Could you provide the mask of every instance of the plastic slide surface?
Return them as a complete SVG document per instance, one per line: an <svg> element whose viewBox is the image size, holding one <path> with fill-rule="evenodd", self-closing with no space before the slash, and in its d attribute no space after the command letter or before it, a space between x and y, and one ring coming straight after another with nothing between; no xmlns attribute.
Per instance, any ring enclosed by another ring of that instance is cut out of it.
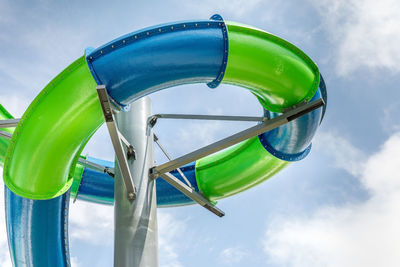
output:
<svg viewBox="0 0 400 267"><path fill-rule="evenodd" d="M267 32L248 26L232 22L225 22L217 15L208 20L189 21L159 25L128 34L95 49L87 49L84 57L79 58L49 83L34 100L24 114L15 130L11 141L0 138L0 162L4 162L4 181L6 185L6 199L8 232L14 264L18 266L69 266L68 244L62 240L67 231L61 225L66 221L67 204L70 188L72 195L85 200L112 205L113 199L113 180L105 174L80 166L77 161L84 146L104 121L96 91L96 84L104 84L115 105L122 109L139 98L165 88L190 83L205 83L213 89L222 82L243 87L255 95L265 110L265 115L272 118L287 110L314 99L326 98L326 87L315 63L298 48L286 41ZM281 170L290 162L304 158L310 151L312 138L322 120L324 109L320 108L291 122L259 136L247 140L223 151L198 160L184 167L183 171L198 191L211 200L227 197L259 184ZM162 180L157 179L157 202L159 206L191 205L192 201ZM44 247L54 246L54 261L41 259L46 257ZM44 209L55 210L48 219L39 218ZM28 211L36 214L27 222L21 219ZM39 224L47 225L51 231L41 234ZM0 115L7 119L11 117L2 107ZM21 236L31 236L36 238L25 239ZM176 172L171 173L180 178Z"/></svg>

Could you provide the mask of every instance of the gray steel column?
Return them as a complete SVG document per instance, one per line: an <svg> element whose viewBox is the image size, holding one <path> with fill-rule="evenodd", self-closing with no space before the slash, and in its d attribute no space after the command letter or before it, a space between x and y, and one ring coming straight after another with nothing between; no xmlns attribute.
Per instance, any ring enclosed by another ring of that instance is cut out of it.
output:
<svg viewBox="0 0 400 267"><path fill-rule="evenodd" d="M115 166L114 219L114 266L121 267L158 267L157 223L156 198L155 181L149 178L149 168L153 167L153 132L146 136L147 119L151 115L151 100L147 96L132 103L130 112L119 112L115 117L120 132L136 150L136 159L128 159L129 168L135 185L137 188L137 195L136 200L132 201L128 200L125 186L117 162Z"/></svg>

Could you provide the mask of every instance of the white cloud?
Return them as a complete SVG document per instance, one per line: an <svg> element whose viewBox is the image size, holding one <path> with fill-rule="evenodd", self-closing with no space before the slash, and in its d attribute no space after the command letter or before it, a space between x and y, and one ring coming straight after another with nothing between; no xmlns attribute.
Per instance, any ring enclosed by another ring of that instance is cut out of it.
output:
<svg viewBox="0 0 400 267"><path fill-rule="evenodd" d="M160 266L167 267L181 267L184 265L179 261L178 246L179 248L178 240L184 236L185 236L186 226L185 222L176 219L170 214L163 211L158 211L158 229L159 237L158 241L159 251L159 258Z"/></svg>
<svg viewBox="0 0 400 267"><path fill-rule="evenodd" d="M73 204L71 202L70 209L69 223L70 225L70 238L73 239L83 241L87 243L95 244L99 244L99 242L112 242L113 238L113 217L114 215L113 206L109 206L96 204L83 201L78 201Z"/></svg>
<svg viewBox="0 0 400 267"><path fill-rule="evenodd" d="M400 50L398 49L400 42L400 15L400 2L396 0L383 0L379 1L369 0L342 0L334 1L325 0L321 1L313 1L318 8L321 17L326 25L334 43L338 47L337 58L335 56L337 71L340 75L347 75L361 67L375 68L380 69L387 69L394 73L398 73L400 69L398 62L400 59Z"/></svg>
<svg viewBox="0 0 400 267"><path fill-rule="evenodd" d="M74 267L79 267L80 265L80 263L76 257L71 257L71 266Z"/></svg>
<svg viewBox="0 0 400 267"><path fill-rule="evenodd" d="M363 169L366 156L361 150L354 146L347 140L338 133L334 132L327 132L319 131L313 143L314 147L320 151L324 153L329 153L333 157L335 166L343 169L347 171L351 174L356 176L360 174Z"/></svg>
<svg viewBox="0 0 400 267"><path fill-rule="evenodd" d="M338 207L327 206L322 208L310 218L291 218L277 220L271 224L266 232L264 243L264 249L271 261L279 265L290 266L335 266L348 267L361 266L365 267L374 266L396 267L400 265L400 230L398 226L400 222L400 181L399 177L400 169L400 133L397 133L387 140L381 149L366 160L363 171L359 173L360 181L371 194L369 199L360 203L353 203Z"/></svg>
<svg viewBox="0 0 400 267"><path fill-rule="evenodd" d="M228 247L220 252L219 258L220 262L226 265L230 266L237 263L241 262L248 254L248 252L244 249L240 247Z"/></svg>

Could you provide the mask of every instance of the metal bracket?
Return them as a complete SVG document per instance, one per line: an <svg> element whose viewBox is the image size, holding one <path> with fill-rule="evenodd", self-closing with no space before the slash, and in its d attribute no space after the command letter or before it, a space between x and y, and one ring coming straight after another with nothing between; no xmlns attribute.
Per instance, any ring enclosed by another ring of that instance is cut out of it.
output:
<svg viewBox="0 0 400 267"><path fill-rule="evenodd" d="M166 172L167 173L160 174L161 178L162 178L181 192L202 206L215 214L220 217L224 217L225 213L214 205L212 203L199 193L194 190L194 189L189 187L170 173Z"/></svg>
<svg viewBox="0 0 400 267"><path fill-rule="evenodd" d="M122 135L119 132L115 121L108 94L104 85L97 85L97 91L103 113L112 143L115 153L117 160L127 191L128 199L133 200L136 198L136 189L128 166L127 157L132 157L132 154L135 155L134 152L133 147L127 142L125 138L121 138ZM124 142L128 143L128 152L126 156L122 144ZM132 148L130 153L129 151L130 145Z"/></svg>
<svg viewBox="0 0 400 267"><path fill-rule="evenodd" d="M134 148L120 132L119 131L119 136L122 142L126 145L127 149L127 155L128 159L132 159L136 160L136 150Z"/></svg>
<svg viewBox="0 0 400 267"><path fill-rule="evenodd" d="M253 137L261 134L278 127L300 117L305 114L310 112L324 105L323 99L318 99L290 110L272 119L266 120L259 124L209 145L175 159L160 165L152 168L150 173L160 176L165 173L171 171L196 160L212 154L226 148Z"/></svg>

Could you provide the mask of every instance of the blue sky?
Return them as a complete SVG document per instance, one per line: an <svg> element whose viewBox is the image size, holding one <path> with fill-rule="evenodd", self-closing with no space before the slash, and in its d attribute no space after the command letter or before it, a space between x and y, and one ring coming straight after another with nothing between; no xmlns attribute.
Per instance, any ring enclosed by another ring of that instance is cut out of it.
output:
<svg viewBox="0 0 400 267"><path fill-rule="evenodd" d="M250 190L219 202L219 207L227 213L222 220L197 206L158 210L160 267L235 266L395 266L400 266L400 208L400 94L399 89L400 73L400 2L393 0L353 0L263 1L259 0L183 1L48 1L0 1L0 102L16 116L20 116L46 83L75 59L82 55L87 46L97 47L123 34L148 26L170 21L207 18L218 12L226 19L253 25L282 37L298 46L316 62L324 76L327 85L329 98L327 114L318 134L314 139L312 152L307 158L290 166L268 181ZM213 114L260 115L261 110L255 98L245 90L231 86L221 86L214 91L203 85L192 85L174 88L152 95L154 112ZM74 266L113 266L113 208L78 201L70 206L70 232L71 254ZM250 125L243 123L209 122L205 123L160 121L155 129L165 147L176 157ZM106 131L102 127L85 148L85 154L113 161L113 153ZM4 222L4 216L0 216L0 266L10 266ZM158 151L156 157L158 162L166 161ZM0 196L0 209L4 209L3 196Z"/></svg>

